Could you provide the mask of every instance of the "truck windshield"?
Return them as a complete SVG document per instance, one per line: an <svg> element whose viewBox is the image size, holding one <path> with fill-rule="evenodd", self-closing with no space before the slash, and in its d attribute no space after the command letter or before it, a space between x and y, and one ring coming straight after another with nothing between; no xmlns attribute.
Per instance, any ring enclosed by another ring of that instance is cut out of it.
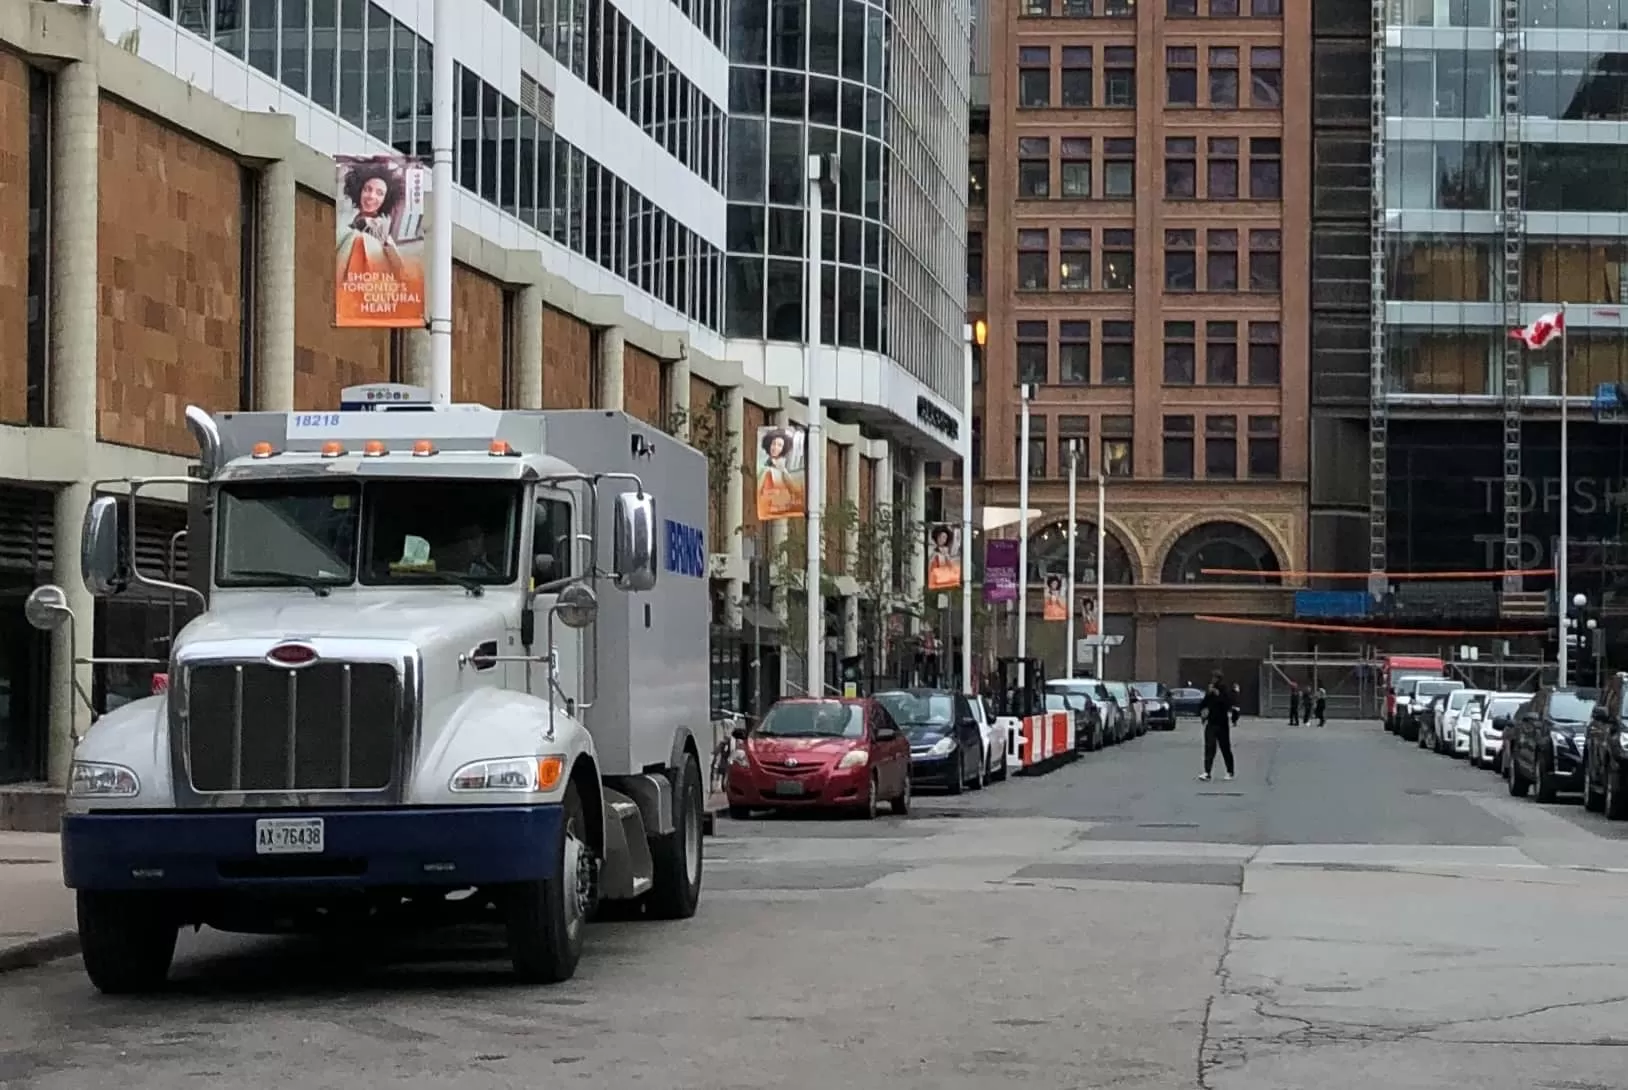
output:
<svg viewBox="0 0 1628 1090"><path fill-rule="evenodd" d="M367 585L441 583L500 585L515 581L520 533L520 486L507 482L417 480L351 481L244 482L223 488L218 513L217 583L222 586L347 585L358 580Z"/></svg>

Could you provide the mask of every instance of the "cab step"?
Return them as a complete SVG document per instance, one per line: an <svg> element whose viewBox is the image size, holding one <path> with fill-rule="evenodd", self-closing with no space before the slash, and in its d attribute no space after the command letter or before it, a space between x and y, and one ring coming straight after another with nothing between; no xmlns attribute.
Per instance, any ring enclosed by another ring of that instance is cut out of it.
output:
<svg viewBox="0 0 1628 1090"><path fill-rule="evenodd" d="M604 792L604 859L600 870L601 893L606 900L626 900L640 896L652 889L654 867L642 817L638 805L626 796L606 786Z"/></svg>

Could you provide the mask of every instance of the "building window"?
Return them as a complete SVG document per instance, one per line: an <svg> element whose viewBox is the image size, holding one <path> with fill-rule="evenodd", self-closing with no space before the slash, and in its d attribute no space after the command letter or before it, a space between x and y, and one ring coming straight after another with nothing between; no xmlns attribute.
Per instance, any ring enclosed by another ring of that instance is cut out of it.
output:
<svg viewBox="0 0 1628 1090"><path fill-rule="evenodd" d="M1237 417L1229 415L1210 415L1205 417L1205 478L1210 479L1235 479L1237 475Z"/></svg>
<svg viewBox="0 0 1628 1090"><path fill-rule="evenodd" d="M1032 479L1047 477L1047 416L1031 411L1028 415L1029 424L1028 459L1028 477ZM1023 435L1023 418L1021 414L1015 421L1014 434L1014 448L1016 476L1020 479L1024 476L1023 457L1024 450Z"/></svg>
<svg viewBox="0 0 1628 1090"><path fill-rule="evenodd" d="M1249 384L1255 386L1277 386L1281 380L1281 360L1280 325L1276 322L1249 322L1249 359L1248 374Z"/></svg>
<svg viewBox="0 0 1628 1090"><path fill-rule="evenodd" d="M1104 106L1112 108L1134 108L1136 104L1136 48L1132 46L1109 46L1104 49L1105 72L1104 87Z"/></svg>
<svg viewBox="0 0 1628 1090"><path fill-rule="evenodd" d="M1176 385L1189 386L1194 384L1196 367L1196 324L1190 321L1166 321L1164 325L1163 380L1166 385Z"/></svg>
<svg viewBox="0 0 1628 1090"><path fill-rule="evenodd" d="M26 331L26 399L22 421L33 426L46 426L49 421L49 390L50 319L51 183L52 77L40 68L28 68L27 198L28 204L26 273L27 308Z"/></svg>
<svg viewBox="0 0 1628 1090"><path fill-rule="evenodd" d="M1210 200L1236 200L1239 195L1239 166L1238 162L1239 142L1236 137L1208 137L1206 169L1207 177L1206 197Z"/></svg>
<svg viewBox="0 0 1628 1090"><path fill-rule="evenodd" d="M1281 17L1283 13L1282 8L1282 0L1251 0L1251 15L1258 17Z"/></svg>
<svg viewBox="0 0 1628 1090"><path fill-rule="evenodd" d="M1281 474L1281 448L1279 430L1279 418L1275 416L1259 416L1251 415L1249 419L1248 452L1248 470L1250 479L1278 479Z"/></svg>
<svg viewBox="0 0 1628 1090"><path fill-rule="evenodd" d="M1092 140L1088 137L1066 137L1061 139L1061 151L1060 170L1061 194L1063 198L1086 199L1092 196L1091 173Z"/></svg>
<svg viewBox="0 0 1628 1090"><path fill-rule="evenodd" d="M1193 137L1167 137L1165 141L1165 196L1169 199L1194 199L1197 195L1197 139Z"/></svg>
<svg viewBox="0 0 1628 1090"><path fill-rule="evenodd" d="M1090 108L1093 103L1093 49L1089 46L1067 46L1062 48L1061 99L1062 105L1067 108Z"/></svg>
<svg viewBox="0 0 1628 1090"><path fill-rule="evenodd" d="M1085 291L1090 289L1091 231L1084 229L1061 229L1059 237L1058 277L1058 289L1064 291Z"/></svg>
<svg viewBox="0 0 1628 1090"><path fill-rule="evenodd" d="M1212 17L1235 16L1239 14L1238 0L1210 0L1208 14Z"/></svg>
<svg viewBox="0 0 1628 1090"><path fill-rule="evenodd" d="M1114 17L1135 16L1135 0L1104 0L1104 16Z"/></svg>
<svg viewBox="0 0 1628 1090"><path fill-rule="evenodd" d="M1195 452L1194 419L1191 415L1166 415L1163 419L1163 476L1167 479L1192 479L1194 475L1194 456Z"/></svg>
<svg viewBox="0 0 1628 1090"><path fill-rule="evenodd" d="M1102 237L1103 258L1102 277L1102 289L1106 291L1133 291L1135 275L1134 230L1128 229L1104 229Z"/></svg>
<svg viewBox="0 0 1628 1090"><path fill-rule="evenodd" d="M1172 107L1197 106L1198 88L1197 48L1189 46L1173 46L1166 49L1166 89L1167 105Z"/></svg>
<svg viewBox="0 0 1628 1090"><path fill-rule="evenodd" d="M1134 369L1134 323L1129 321L1102 321L1101 326L1102 338L1101 361L1101 381L1103 385L1132 385Z"/></svg>
<svg viewBox="0 0 1628 1090"><path fill-rule="evenodd" d="M1133 199L1135 194L1135 139L1131 137L1116 137L1104 139L1104 196L1109 199Z"/></svg>
<svg viewBox="0 0 1628 1090"><path fill-rule="evenodd" d="M1198 15L1198 0L1167 0L1167 16L1174 17L1193 17Z"/></svg>
<svg viewBox="0 0 1628 1090"><path fill-rule="evenodd" d="M1208 321L1206 325L1206 370L1205 383L1211 385L1236 385L1238 376L1237 323L1232 321Z"/></svg>
<svg viewBox="0 0 1628 1090"><path fill-rule="evenodd" d="M1049 229L1023 229L1018 232L1017 287L1019 291L1040 292L1049 290Z"/></svg>
<svg viewBox="0 0 1628 1090"><path fill-rule="evenodd" d="M1017 380L1020 385L1045 385L1048 381L1048 321L1017 321Z"/></svg>
<svg viewBox="0 0 1628 1090"><path fill-rule="evenodd" d="M1059 323L1059 380L1061 384L1077 385L1090 384L1091 326L1090 321L1076 321L1064 320Z"/></svg>
<svg viewBox="0 0 1628 1090"><path fill-rule="evenodd" d="M1050 15L1050 5L1049 0L1024 0L1021 15L1032 17L1045 17Z"/></svg>
<svg viewBox="0 0 1628 1090"><path fill-rule="evenodd" d="M1069 18L1089 18L1094 14L1093 5L1093 0L1063 0L1063 16Z"/></svg>
<svg viewBox="0 0 1628 1090"><path fill-rule="evenodd" d="M1205 290L1209 292L1235 292L1238 287L1238 232L1227 228L1206 231L1206 271Z"/></svg>
<svg viewBox="0 0 1628 1090"><path fill-rule="evenodd" d="M1134 418L1129 415L1106 415L1101 418L1102 443L1099 465L1103 476L1125 478L1133 476L1133 458Z"/></svg>
<svg viewBox="0 0 1628 1090"><path fill-rule="evenodd" d="M1165 288L1166 292L1196 292L1196 270L1197 264L1196 231L1185 229L1165 230L1164 246Z"/></svg>
<svg viewBox="0 0 1628 1090"><path fill-rule="evenodd" d="M1045 137L1020 137L1018 143L1018 194L1020 198L1035 199L1049 197L1050 161L1050 139Z"/></svg>
<svg viewBox="0 0 1628 1090"><path fill-rule="evenodd" d="M968 201L969 207L980 208L987 207L987 161L983 159L974 159L969 162L968 191Z"/></svg>
<svg viewBox="0 0 1628 1090"><path fill-rule="evenodd" d="M1077 472L1081 475L1089 475L1090 457L1089 453L1090 417L1082 415L1062 415L1057 418L1058 425L1057 452L1059 469L1062 474L1067 474L1072 454L1077 450L1078 454Z"/></svg>
<svg viewBox="0 0 1628 1090"><path fill-rule="evenodd" d="M1281 232L1277 230L1250 230L1249 235L1249 268L1250 290L1258 292L1277 292L1281 290Z"/></svg>
<svg viewBox="0 0 1628 1090"><path fill-rule="evenodd" d="M1277 138L1250 138L1250 197L1256 200L1278 200L1281 196L1281 140Z"/></svg>
<svg viewBox="0 0 1628 1090"><path fill-rule="evenodd" d="M1019 105L1024 108L1044 108L1050 106L1051 82L1051 52L1049 47L1035 46L1020 47L1018 81Z"/></svg>
<svg viewBox="0 0 1628 1090"><path fill-rule="evenodd" d="M985 351L984 346L973 343L971 355L972 359L974 385L981 385L984 377L984 359Z"/></svg>
<svg viewBox="0 0 1628 1090"><path fill-rule="evenodd" d="M966 265L967 283L966 289L969 296L984 295L984 271L985 261L983 232L968 232L967 239Z"/></svg>
<svg viewBox="0 0 1628 1090"><path fill-rule="evenodd" d="M1255 47L1250 50L1251 104L1255 108L1280 109L1282 104L1282 50L1275 47Z"/></svg>
<svg viewBox="0 0 1628 1090"><path fill-rule="evenodd" d="M982 439L981 416L975 415L972 417L971 432L971 449L972 471L974 478L980 478L982 474Z"/></svg>
<svg viewBox="0 0 1628 1090"><path fill-rule="evenodd" d="M1237 47L1211 47L1208 52L1208 102L1211 109L1237 110L1239 102L1239 51ZM1216 14L1212 0L1211 14Z"/></svg>

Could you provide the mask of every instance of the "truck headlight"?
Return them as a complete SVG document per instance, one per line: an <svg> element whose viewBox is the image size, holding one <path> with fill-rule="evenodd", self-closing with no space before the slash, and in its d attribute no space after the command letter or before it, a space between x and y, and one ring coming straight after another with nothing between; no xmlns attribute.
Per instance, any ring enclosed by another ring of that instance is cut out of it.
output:
<svg viewBox="0 0 1628 1090"><path fill-rule="evenodd" d="M77 761L72 761L69 794L74 797L109 798L126 798L136 796L140 790L139 780L133 770L119 764Z"/></svg>
<svg viewBox="0 0 1628 1090"><path fill-rule="evenodd" d="M558 786L564 773L564 758L558 754L494 759L475 762L463 766L451 777L450 788L454 792L495 791L522 793L548 792Z"/></svg>
<svg viewBox="0 0 1628 1090"><path fill-rule="evenodd" d="M952 737L945 736L934 743L930 750L930 755L937 757L949 754L955 748L956 740Z"/></svg>
<svg viewBox="0 0 1628 1090"><path fill-rule="evenodd" d="M837 764L839 770L865 766L870 756L867 749L854 749L844 754Z"/></svg>
<svg viewBox="0 0 1628 1090"><path fill-rule="evenodd" d="M1625 750L1628 750L1628 731L1623 731L1619 733L1619 747Z"/></svg>

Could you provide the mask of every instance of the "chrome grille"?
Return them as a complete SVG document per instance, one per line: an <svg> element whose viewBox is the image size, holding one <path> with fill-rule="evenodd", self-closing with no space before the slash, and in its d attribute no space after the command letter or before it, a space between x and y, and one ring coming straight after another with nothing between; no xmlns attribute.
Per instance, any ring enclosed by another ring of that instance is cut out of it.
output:
<svg viewBox="0 0 1628 1090"><path fill-rule="evenodd" d="M198 792L376 791L391 787L401 745L401 676L392 664L320 662L294 669L263 663L199 664L187 670L185 743L192 788Z"/></svg>

